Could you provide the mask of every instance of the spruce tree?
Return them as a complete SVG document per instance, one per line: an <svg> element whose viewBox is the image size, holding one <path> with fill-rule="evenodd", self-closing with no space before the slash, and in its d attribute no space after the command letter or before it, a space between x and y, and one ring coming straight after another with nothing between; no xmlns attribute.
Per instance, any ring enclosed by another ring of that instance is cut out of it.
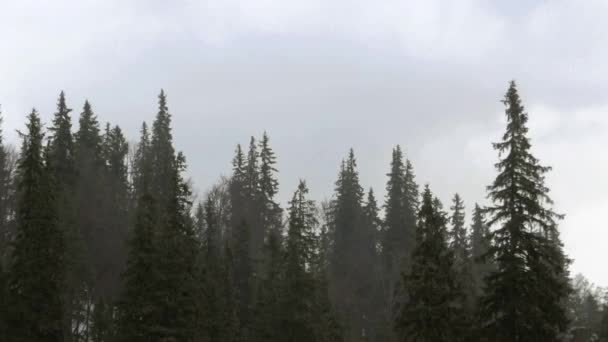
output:
<svg viewBox="0 0 608 342"><path fill-rule="evenodd" d="M483 210L478 204L475 204L470 232L471 255L472 261L472 267L473 281L476 292L476 297L479 298L483 293L484 278L494 269L494 264L488 253L490 247L491 239L489 227L485 222Z"/></svg>
<svg viewBox="0 0 608 342"><path fill-rule="evenodd" d="M454 254L448 247L446 223L447 219L439 201L435 199L427 185L423 194L416 234L416 245L412 254L412 266L409 271L403 273L403 290L406 300L397 316L395 328L399 335L399 341L466 341L466 331L462 321L463 309L460 303L462 296L454 269Z"/></svg>
<svg viewBox="0 0 608 342"><path fill-rule="evenodd" d="M154 244L154 235L157 228L155 217L155 201L151 192L152 162L151 164L149 137L145 123L142 128L140 143L136 152L137 160L137 202L134 223L128 242L128 252L126 269L123 275L123 290L118 303L117 334L117 341L132 342L157 340L159 332L154 326L154 309L157 304L152 292L159 276L155 271L155 260L154 255L156 251Z"/></svg>
<svg viewBox="0 0 608 342"><path fill-rule="evenodd" d="M101 274L107 255L103 255L107 246L101 244L106 236L100 235L107 230L104 220L108 215L100 215L99 211L104 209L103 196L104 189L103 178L103 163L101 147L101 139L98 122L89 102L86 101L79 119L79 128L74 137L74 154L73 158L75 177L73 181L73 187L68 195L74 199L75 224L81 235L84 247L83 252L86 254L79 256L86 261L84 266L87 270L86 289L81 296L85 302L83 310L77 318L79 324L86 328L90 325L85 319L90 316L90 312L86 312L95 302L91 295L97 296L101 291L99 285L104 280Z"/></svg>
<svg viewBox="0 0 608 342"><path fill-rule="evenodd" d="M370 226L365 224L363 209L363 190L360 184L356 161L353 150L351 149L346 160L343 161L336 185L335 196L332 206L331 229L333 234L332 243L332 254L330 260L330 274L331 296L335 301L337 313L344 324L345 339L349 341L359 341L366 338L369 333L368 327L371 314L365 298L371 298L373 270L368 251L373 250L374 245Z"/></svg>
<svg viewBox="0 0 608 342"><path fill-rule="evenodd" d="M276 157L269 143L269 137L265 131L259 144L259 157L260 161L259 180L259 188L262 204L262 220L266 232L270 232L275 229L279 228L281 224L281 217L282 211L279 205L275 200L275 195L277 194L279 185L275 175L277 171L275 166L276 162Z"/></svg>
<svg viewBox="0 0 608 342"><path fill-rule="evenodd" d="M4 266L7 265L8 257L9 243L12 233L12 220L14 208L13 168L12 167L8 149L4 144L2 128L2 114L0 111L0 265Z"/></svg>
<svg viewBox="0 0 608 342"><path fill-rule="evenodd" d="M264 246L263 263L263 272L259 283L254 311L254 321L252 335L252 341L277 341L284 340L284 316L282 304L284 303L284 296L286 291L285 284L285 272L284 268L285 262L285 252L281 244L282 238L278 229L273 229L269 234Z"/></svg>
<svg viewBox="0 0 608 342"><path fill-rule="evenodd" d="M308 189L304 181L300 181L298 188L290 201L287 238L286 243L286 271L285 275L286 291L284 306L285 310L283 316L284 335L285 341L309 341L314 340L313 314L314 290L314 281L309 268L314 257L315 239L314 230L317 224L315 214L316 208L314 202L307 198Z"/></svg>
<svg viewBox="0 0 608 342"><path fill-rule="evenodd" d="M52 165L47 151L43 151L43 134L38 114L34 109L28 117L27 133L22 134L23 142L18 167L18 194L16 218L17 222L17 235L15 239L10 272L8 306L10 312L8 340L18 342L41 342L64 341L64 306L62 300L62 291L65 285L64 232L58 225Z"/></svg>
<svg viewBox="0 0 608 342"><path fill-rule="evenodd" d="M104 165L103 172L103 190L102 206L107 214L104 220L107 232L103 240L103 251L99 257L103 260L99 265L105 272L97 274L104 282L99 286L100 292L106 302L110 302L117 297L120 287L119 275L123 272L126 261L128 234L130 204L131 198L128 174L127 158L129 146L123 133L119 126L110 127L108 124L102 140L102 151Z"/></svg>
<svg viewBox="0 0 608 342"><path fill-rule="evenodd" d="M255 302L254 298L255 284L255 273L252 242L252 205L250 194L251 190L247 190L249 181L254 177L255 169L245 158L240 145L237 146L233 162L233 174L230 182L231 220L230 242L232 278L236 303L236 310L238 318L240 338L248 338L249 329L251 324L252 310Z"/></svg>
<svg viewBox="0 0 608 342"><path fill-rule="evenodd" d="M58 213L58 223L65 233L66 245L67 284L64 292L66 309L64 328L66 340L79 339L79 328L84 318L83 311L86 305L86 288L89 277L87 266L85 261L86 251L85 243L76 218L76 202L72 196L75 186L74 182L77 174L75 161L74 138L72 134L71 109L67 105L63 90L59 96L50 129L49 144L49 157L56 185L56 197Z"/></svg>
<svg viewBox="0 0 608 342"><path fill-rule="evenodd" d="M474 284L473 282L471 250L467 232L465 225L465 210L464 203L459 195L455 194L452 201L450 221L451 225L451 229L449 233L450 248L454 254L454 267L459 285L464 292L465 301L461 305L465 308L464 312L469 319L473 314L474 306L476 301Z"/></svg>
<svg viewBox="0 0 608 342"><path fill-rule="evenodd" d="M493 226L493 242L488 253L496 260L497 269L486 277L486 286L481 308L485 338L492 341L556 341L568 325L564 304L569 292L569 285L564 281L567 274L567 263L557 237L557 220L562 217L552 210L549 190L545 184L545 175L551 169L542 165L532 154L527 125L528 115L524 110L515 83L511 82L503 102L506 106L507 128L502 140L494 145L500 159L496 166L499 175L488 188L488 196L494 203L485 210L489 216L488 225Z"/></svg>
<svg viewBox="0 0 608 342"><path fill-rule="evenodd" d="M172 139L171 116L168 110L165 92L161 90L158 101L159 109L153 124L152 135L150 141L151 193L154 197L154 217L153 248L154 270L158 277L152 285L153 289L155 321L153 323L160 339L187 341L193 338L197 311L196 306L197 284L197 244L193 225L190 219L191 203L191 193L189 185L182 177L186 167L184 155L175 152Z"/></svg>

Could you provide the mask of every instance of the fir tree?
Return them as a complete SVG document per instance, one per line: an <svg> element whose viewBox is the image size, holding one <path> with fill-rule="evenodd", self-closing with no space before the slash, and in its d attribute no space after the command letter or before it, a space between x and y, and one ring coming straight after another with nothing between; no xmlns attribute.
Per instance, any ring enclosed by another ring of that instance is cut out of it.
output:
<svg viewBox="0 0 608 342"><path fill-rule="evenodd" d="M152 165L150 155L149 138L145 124L142 128L141 137L136 154L138 158L137 167L138 195L134 225L129 238L128 247L127 267L123 275L124 279L124 288L118 303L117 340L127 342L149 341L158 339L158 330L152 325L155 323L154 310L156 303L153 290L159 276L156 272L154 255L156 251L154 244L154 235L157 228L155 217L155 200L151 193Z"/></svg>
<svg viewBox="0 0 608 342"><path fill-rule="evenodd" d="M485 337L492 341L556 341L567 326L567 319L563 302L568 296L570 286L564 281L567 274L567 264L558 239L551 239L557 235L556 222L561 216L557 214L549 207L552 203L548 194L549 190L544 184L545 174L551 169L542 165L531 153L527 125L528 115L524 110L514 82L512 81L503 101L506 107L507 128L502 141L493 145L501 158L496 165L498 175L492 185L488 186L488 196L494 203L485 210L489 215L488 225L496 227L493 233L493 243L488 253L497 260L497 270L486 277L485 295L482 302L482 314Z"/></svg>
<svg viewBox="0 0 608 342"><path fill-rule="evenodd" d="M369 333L366 329L370 318L370 314L365 298L371 297L373 268L367 267L373 264L368 261L369 255L367 251L373 250L374 242L370 238L370 227L364 224L363 215L363 190L360 184L356 161L353 150L351 149L346 160L342 164L336 185L335 198L332 208L332 216L331 221L333 233L333 245L330 272L330 279L332 298L335 299L337 313L344 323L345 333L345 339L351 341L359 341L366 338Z"/></svg>
<svg viewBox="0 0 608 342"><path fill-rule="evenodd" d="M475 205L470 233L470 237L472 265L472 271L475 289L476 289L476 297L480 297L483 293L483 283L484 279L494 268L494 263L488 255L491 241L489 226L485 223L483 211L477 203Z"/></svg>
<svg viewBox="0 0 608 342"><path fill-rule="evenodd" d="M384 261L385 272L389 275L388 283L394 282L400 269L400 263L403 258L403 254L405 250L406 241L410 238L406 221L406 216L404 203L405 179L405 168L403 160L403 156L400 146L396 146L393 150L391 165L391 170L388 175L389 179L386 188L387 196L385 204L385 226L384 235L382 241L382 253ZM389 293L393 291L387 290Z"/></svg>
<svg viewBox="0 0 608 342"><path fill-rule="evenodd" d="M275 229L270 232L264 246L264 263L263 272L259 286L254 313L254 321L252 339L256 341L278 341L283 340L284 330L284 317L282 304L284 303L285 287L284 275L285 253L281 244L282 239L279 230Z"/></svg>
<svg viewBox="0 0 608 342"><path fill-rule="evenodd" d="M416 237L417 244L412 254L412 266L410 272L403 272L403 284L406 301L397 317L396 326L400 341L465 341L466 333L462 322L463 308L459 303L462 296L453 267L454 259L453 253L448 247L446 224L446 215L441 210L441 203L434 198L428 186L424 190L422 205L420 209Z"/></svg>
<svg viewBox="0 0 608 342"><path fill-rule="evenodd" d="M87 283L90 283L90 275L85 261L87 252L84 238L76 216L77 211L76 201L72 195L74 190L77 173L75 158L74 138L72 134L71 113L72 109L67 106L63 90L59 96L57 107L50 129L51 134L49 138L49 156L51 167L56 184L56 196L58 215L58 224L64 230L66 246L67 285L64 292L66 309L66 313L64 325L65 338L77 340L80 336L80 327L84 318L84 314L87 298Z"/></svg>
<svg viewBox="0 0 608 342"><path fill-rule="evenodd" d="M64 341L63 330L64 307L62 301L62 290L65 284L65 268L63 251L64 245L64 233L58 225L55 196L51 167L48 163L48 153L45 159L43 153L41 123L37 113L34 109L28 118L27 134L22 134L23 142L18 167L18 175L17 230L12 259L9 283L9 306L10 311L9 330L9 341L35 342Z"/></svg>
<svg viewBox="0 0 608 342"><path fill-rule="evenodd" d="M316 208L314 202L307 199L308 189L304 181L300 181L298 188L290 201L286 253L286 271L285 275L286 287L284 320L283 324L285 341L313 341L315 334L313 322L313 308L315 284L310 269L310 265L314 261L315 245L315 237L314 230L317 224L315 214Z"/></svg>
<svg viewBox="0 0 608 342"><path fill-rule="evenodd" d="M12 221L14 205L13 170L8 149L4 144L2 130L2 114L0 111L0 265L7 265L9 242L11 238L12 226Z"/></svg>
<svg viewBox="0 0 608 342"><path fill-rule="evenodd" d="M277 194L279 185L276 176L277 170L275 166L276 162L276 156L270 146L268 134L265 131L259 144L260 153L259 154L260 163L259 178L259 187L261 206L261 219L264 230L267 235L280 228L282 223L282 210L280 206L275 200L275 195Z"/></svg>
<svg viewBox="0 0 608 342"><path fill-rule="evenodd" d="M474 283L473 282L471 252L467 231L465 225L465 210L464 203L459 195L455 194L453 198L453 204L450 208L452 212L450 217L451 229L449 233L450 237L450 248L454 254L454 267L460 288L464 291L465 301L461 304L465 309L464 313L470 318L473 313L476 300Z"/></svg>

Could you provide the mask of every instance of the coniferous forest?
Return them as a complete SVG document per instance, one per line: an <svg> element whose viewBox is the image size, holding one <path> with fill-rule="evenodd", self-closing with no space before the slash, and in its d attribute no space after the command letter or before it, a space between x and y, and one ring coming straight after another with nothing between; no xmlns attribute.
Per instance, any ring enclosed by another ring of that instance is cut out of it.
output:
<svg viewBox="0 0 608 342"><path fill-rule="evenodd" d="M173 142L170 105L164 90L158 97L158 112L142 125L137 143L131 145L119 125L102 124L91 103L85 102L81 110L74 110L62 91L52 121L44 124L35 108L27 116L26 125L19 132L21 146L11 147L0 137L0 341L19 342L263 342L407 342L480 342L608 341L608 307L601 292L582 277L569 274L570 258L564 252L558 228L564 214L554 210L546 178L551 168L533 156L527 123L529 117L514 82L510 83L502 101L506 120L502 137L491 146L496 151L495 178L491 184L478 184L487 189L487 203L469 203L457 193L445 204L434 195L432 184L417 184L415 168L400 145L393 148L391 164L386 166L386 197L378 199L359 179L356 151L347 151L341 164L336 166L334 195L328 201L316 201L302 179L287 203L278 203L277 157L268 133L250 138L248 145L236 145L230 177L223 177L200 197L194 196L187 174L187 159Z"/></svg>

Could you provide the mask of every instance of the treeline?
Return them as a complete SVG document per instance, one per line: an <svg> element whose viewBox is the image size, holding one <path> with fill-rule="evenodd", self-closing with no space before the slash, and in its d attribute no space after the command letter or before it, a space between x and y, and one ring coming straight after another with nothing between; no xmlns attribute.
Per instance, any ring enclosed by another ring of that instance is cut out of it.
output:
<svg viewBox="0 0 608 342"><path fill-rule="evenodd" d="M88 101L83 105L77 132L72 129L72 112L61 92L52 122L46 131L35 109L29 114L19 153L0 142L0 340L17 342L214 341L356 342L361 341L586 341L593 337L608 341L608 310L599 292L581 278L572 283L557 227L562 215L554 213L545 180L548 169L531 154L526 114L513 82L504 97L507 126L503 138L493 146L498 152L497 177L487 189L490 206L473 206L471 226L466 225L464 201L457 193L446 208L428 186L418 187L413 166L398 145L393 150L384 199L380 205L371 188L366 192L360 183L355 155L352 149L340 165L333 198L320 204L312 200L305 181L301 180L285 208L276 199L278 188L276 158L266 133L258 140L252 137L247 148L237 145L230 177L220 179L200 200L193 196L190 182L184 178L186 158L174 148L169 109L164 91L159 94L158 111L151 126L143 123L138 144L129 147L121 128L108 124L102 128Z"/></svg>

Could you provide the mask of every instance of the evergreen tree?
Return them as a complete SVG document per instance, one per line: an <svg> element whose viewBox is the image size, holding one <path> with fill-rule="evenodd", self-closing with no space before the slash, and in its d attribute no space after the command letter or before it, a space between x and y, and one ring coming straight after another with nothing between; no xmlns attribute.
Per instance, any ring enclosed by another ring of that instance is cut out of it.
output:
<svg viewBox="0 0 608 342"><path fill-rule="evenodd" d="M252 242L252 210L251 191L249 187L257 171L245 158L240 145L237 145L235 156L233 160L233 173L230 185L231 213L231 242L232 278L236 303L236 310L238 318L240 339L247 339L251 323L252 311L254 305L255 273ZM254 154L250 149L250 155L248 159L252 158Z"/></svg>
<svg viewBox="0 0 608 342"><path fill-rule="evenodd" d="M464 203L459 195L455 194L453 198L453 204L450 208L452 212L450 217L451 229L449 233L450 248L454 254L454 267L459 287L464 291L465 301L460 304L465 308L464 312L466 316L471 317L473 313L476 300L472 269L471 250L467 232L465 225L465 210Z"/></svg>
<svg viewBox="0 0 608 342"><path fill-rule="evenodd" d="M269 234L264 247L264 258L263 273L259 284L259 288L254 311L254 320L252 340L257 341L279 341L284 340L283 336L285 327L283 326L284 320L283 307L285 291L285 272L284 268L285 260L285 253L281 244L282 240L278 229L273 229Z"/></svg>
<svg viewBox="0 0 608 342"><path fill-rule="evenodd" d="M128 234L128 228L130 221L129 213L131 200L129 190L127 159L129 147L120 127L107 125L105 134L102 138L102 153L104 161L103 178L104 187L101 192L103 193L102 206L107 214L104 220L106 233L102 239L103 245L98 257L103 260L98 266L106 272L98 272L98 277L104 280L99 285L99 293L108 303L114 300L120 291L120 282L119 275L123 272L126 261Z"/></svg>
<svg viewBox="0 0 608 342"><path fill-rule="evenodd" d="M370 266L368 251L374 250L374 241L369 237L373 235L363 219L363 190L359 182L359 176L356 169L357 165L353 150L351 149L347 158L342 164L336 185L335 199L332 205L332 215L331 222L333 235L330 274L331 296L335 301L337 313L344 324L345 339L349 341L359 341L367 338L369 333L370 311L365 298L371 298L373 270Z"/></svg>
<svg viewBox="0 0 608 342"><path fill-rule="evenodd" d="M90 276L86 261L87 252L84 238L76 216L77 211L76 201L73 195L77 173L75 161L75 153L74 138L72 134L71 113L72 109L67 106L63 90L59 96L57 107L50 129L51 134L49 138L49 156L51 167L56 185L56 196L58 215L58 224L64 230L66 246L67 283L64 291L66 310L64 326L65 338L69 340L79 340L87 299L87 283L90 283Z"/></svg>
<svg viewBox="0 0 608 342"><path fill-rule="evenodd" d="M14 245L9 283L9 303L10 317L8 327L10 341L36 342L63 341L63 329L64 307L62 301L62 290L65 284L64 245L64 233L58 225L53 175L48 153L44 152L42 143L43 137L40 120L37 113L34 109L28 118L27 133L22 135L23 141L18 167L18 197L16 218L17 222L17 234Z"/></svg>
<svg viewBox="0 0 608 342"><path fill-rule="evenodd" d="M7 283L7 276L4 270L2 263L0 263L0 339L4 341L8 341L8 336L7 332L8 326L8 306Z"/></svg>
<svg viewBox="0 0 608 342"><path fill-rule="evenodd" d="M275 166L276 162L276 156L269 144L269 139L268 135L265 131L259 144L260 153L259 154L260 163L259 178L259 188L262 204L262 219L265 230L269 232L278 228L281 224L281 217L282 211L279 205L274 198L278 191L278 187L279 185L275 175L277 171Z"/></svg>
<svg viewBox="0 0 608 342"><path fill-rule="evenodd" d="M488 225L485 223L483 211L477 203L475 205L470 233L470 237L472 265L472 270L474 286L476 290L476 297L480 297L483 293L483 283L484 279L494 268L494 264L488 255L491 241L490 231Z"/></svg>
<svg viewBox="0 0 608 342"><path fill-rule="evenodd" d="M492 341L556 341L567 326L567 318L563 303L569 292L569 285L564 281L567 274L567 263L557 238L556 221L561 217L550 208L549 190L544 183L545 174L551 169L542 165L531 153L527 125L528 115L524 110L514 82L512 81L503 101L506 107L507 128L502 141L493 145L501 158L496 165L498 175L492 185L488 186L488 196L494 203L485 210L489 215L489 226L497 226L493 233L493 243L488 253L497 261L497 270L486 277L485 295L482 302L482 313L485 338Z"/></svg>
<svg viewBox="0 0 608 342"><path fill-rule="evenodd" d="M397 317L396 326L400 341L466 341L466 330L462 321L463 309L460 303L462 296L453 266L454 262L454 254L448 247L446 224L446 215L441 210L441 203L434 198L428 186L424 190L422 205L420 209L416 237L417 244L412 254L412 266L410 272L403 272L403 284L406 301Z"/></svg>
<svg viewBox="0 0 608 342"><path fill-rule="evenodd" d="M12 220L14 209L13 166L12 168L9 152L7 148L4 144L2 130L2 114L0 111L0 266L7 265L9 253L9 242L11 238L13 220Z"/></svg>
<svg viewBox="0 0 608 342"><path fill-rule="evenodd" d="M197 316L196 302L197 290L197 244L193 225L190 219L191 203L191 192L188 184L183 179L182 175L185 170L185 157L180 153L176 154L173 146L171 130L171 116L168 110L165 93L161 90L159 97L159 109L154 122L150 143L151 187L155 205L154 218L153 245L154 249L153 258L154 271L159 277L151 284L154 300L155 328L160 339L187 341L193 339L195 323Z"/></svg>
<svg viewBox="0 0 608 342"><path fill-rule="evenodd" d="M405 168L402 151L398 144L393 150L391 165L391 170L388 175L389 179L386 186L387 198L384 206L385 210L385 226L384 235L382 241L382 253L384 261L385 273L390 276L387 281L387 285L392 288L392 283L396 280L400 270L400 264L407 250L404 246L412 244L407 241L412 239L410 228L406 219L406 207L404 202L405 198ZM393 290L387 289L387 292L392 294Z"/></svg>
<svg viewBox="0 0 608 342"><path fill-rule="evenodd" d="M153 292L155 283L160 275L156 273L154 256L156 252L154 244L154 235L157 228L155 217L155 200L151 193L152 162L151 164L149 137L145 123L142 128L141 137L136 154L138 158L137 165L138 196L134 224L129 238L127 264L124 274L124 288L118 303L117 340L127 342L149 341L158 339L158 330L154 325L154 310L156 303Z"/></svg>
<svg viewBox="0 0 608 342"><path fill-rule="evenodd" d="M307 199L308 189L304 181L300 181L299 185L290 202L287 239L286 244L286 271L285 275L286 289L284 319L284 341L309 341L314 340L313 309L311 305L314 301L314 281L309 268L314 259L315 247L315 237L314 230L317 224L315 214L316 208L314 202Z"/></svg>

